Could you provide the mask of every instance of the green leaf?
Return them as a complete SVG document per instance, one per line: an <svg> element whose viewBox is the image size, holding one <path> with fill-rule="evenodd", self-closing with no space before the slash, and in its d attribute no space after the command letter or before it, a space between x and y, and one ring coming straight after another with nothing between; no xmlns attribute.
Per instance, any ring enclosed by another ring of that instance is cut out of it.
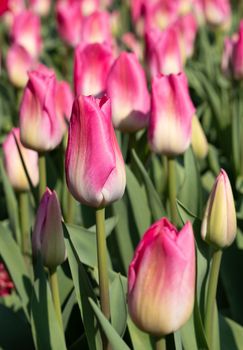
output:
<svg viewBox="0 0 243 350"><path fill-rule="evenodd" d="M141 331L133 322L129 316L128 317L128 323L127 321L129 331L133 346L134 349L145 350L153 350L153 347L148 334L144 332Z"/></svg>
<svg viewBox="0 0 243 350"><path fill-rule="evenodd" d="M63 324L64 330L66 330L71 314L72 311L74 306L77 302L75 290L73 289L69 296L67 301L64 307L62 315L63 315Z"/></svg>
<svg viewBox="0 0 243 350"><path fill-rule="evenodd" d="M145 187L149 204L154 221L155 220L157 220L164 216L166 216L166 212L158 194L147 172L142 163L138 157L135 151L136 150L132 150L132 156L138 170L143 180Z"/></svg>
<svg viewBox="0 0 243 350"><path fill-rule="evenodd" d="M221 315L219 315L220 329L220 340L221 350L238 350L242 348L243 340L243 327L232 320L228 318Z"/></svg>
<svg viewBox="0 0 243 350"><path fill-rule="evenodd" d="M129 348L116 331L112 326L110 323L103 314L97 305L92 298L89 298L89 301L92 308L105 334L111 345L113 350L129 350Z"/></svg>
<svg viewBox="0 0 243 350"><path fill-rule="evenodd" d="M148 207L148 203L144 188L140 185L136 178L128 166L126 166L127 186L127 190L128 194L131 204L133 212L136 225L137 226L140 237L141 237L146 230L150 225L151 221L151 216Z"/></svg>
<svg viewBox="0 0 243 350"><path fill-rule="evenodd" d="M111 315L111 319L112 325L120 336L123 336L124 333L126 328L127 314L126 297L126 293L121 279L121 275L119 274L115 274L115 277L110 285L110 297Z"/></svg>

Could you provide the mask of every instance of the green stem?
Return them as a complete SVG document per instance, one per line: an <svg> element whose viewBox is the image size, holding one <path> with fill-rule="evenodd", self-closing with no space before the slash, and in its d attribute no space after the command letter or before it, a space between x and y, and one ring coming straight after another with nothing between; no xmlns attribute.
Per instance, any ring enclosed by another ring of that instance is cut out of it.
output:
<svg viewBox="0 0 243 350"><path fill-rule="evenodd" d="M29 209L28 204L29 206L28 199L28 193L26 192L23 192L19 193L19 213L20 217L21 237L21 244L22 252L25 258L29 255L29 227L30 229L29 222Z"/></svg>
<svg viewBox="0 0 243 350"><path fill-rule="evenodd" d="M155 350L166 350L166 341L165 337L161 337L161 338L156 339L155 346Z"/></svg>
<svg viewBox="0 0 243 350"><path fill-rule="evenodd" d="M40 200L46 189L46 166L45 155L39 153L39 175L40 179L39 186L39 200Z"/></svg>
<svg viewBox="0 0 243 350"><path fill-rule="evenodd" d="M105 208L101 208L96 210L96 226L97 248L98 263L99 281L99 286L100 296L101 310L108 320L110 319L110 312L109 289L109 283L108 274L106 245L105 224ZM103 350L108 349L109 347L108 341L104 334L102 334Z"/></svg>
<svg viewBox="0 0 243 350"><path fill-rule="evenodd" d="M59 291L57 275L56 268L51 268L53 269L49 269L50 275L49 279L50 283L51 290L54 306L57 318L61 328L63 330L62 316L61 309L60 299L59 295Z"/></svg>
<svg viewBox="0 0 243 350"><path fill-rule="evenodd" d="M169 198L171 219L174 224L176 224L178 220L177 210L176 201L176 176L175 161L173 158L167 157L167 161L168 167L167 166L168 172L168 184Z"/></svg>
<svg viewBox="0 0 243 350"><path fill-rule="evenodd" d="M205 319L205 329L206 337L208 341L209 349L211 350L213 345L213 335L214 305L216 297L217 287L219 274L220 266L222 255L222 250L214 250L212 257L211 268L209 278L207 296L206 308Z"/></svg>

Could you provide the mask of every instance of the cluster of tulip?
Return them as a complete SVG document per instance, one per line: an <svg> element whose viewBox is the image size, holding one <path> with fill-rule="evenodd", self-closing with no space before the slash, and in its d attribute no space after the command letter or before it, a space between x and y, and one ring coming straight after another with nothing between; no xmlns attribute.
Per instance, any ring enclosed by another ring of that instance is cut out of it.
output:
<svg viewBox="0 0 243 350"><path fill-rule="evenodd" d="M2 0L0 6L0 35L4 43L1 55L2 65L0 76L0 113L7 115L0 127L2 146L0 169L3 213L0 217L0 296L8 297L13 308L21 306L28 329L27 348L48 349L74 349L78 345L94 350L127 349L131 346L135 349L220 349L219 326L216 296L220 266L223 249L232 245L243 221L243 128L241 103L243 70L243 23L234 13L229 0L127 0L120 4L111 0L30 0ZM82 333L68 335L75 305L80 307ZM230 327L232 334L240 334L232 341L238 346L243 339L243 327L224 318L222 324ZM10 101L4 101L4 83L7 96L13 95L14 106L7 107ZM105 236L114 228L116 237L109 243ZM93 227L84 229L88 221L96 225L95 241ZM204 50L207 45L213 56L206 59ZM231 129L232 148L225 145ZM227 159L229 150L233 149L233 159ZM228 117L219 119L225 108ZM224 36L237 27L239 32ZM229 172L233 190L227 174L223 167ZM110 218L105 220L105 207ZM73 88L69 85L73 75Z"/></svg>

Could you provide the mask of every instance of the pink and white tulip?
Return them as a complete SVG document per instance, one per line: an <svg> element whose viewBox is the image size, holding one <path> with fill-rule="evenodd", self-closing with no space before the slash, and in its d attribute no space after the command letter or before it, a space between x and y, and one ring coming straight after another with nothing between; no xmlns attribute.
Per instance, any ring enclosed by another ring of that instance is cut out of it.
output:
<svg viewBox="0 0 243 350"><path fill-rule="evenodd" d="M73 94L69 85L66 81L58 81L57 80L55 97L56 101L56 110L57 116L63 125L64 130L66 130L67 122L68 121L70 120L73 102L74 98Z"/></svg>
<svg viewBox="0 0 243 350"><path fill-rule="evenodd" d="M30 9L34 11L36 13L41 16L47 16L50 11L51 4L51 0L29 0L29 5Z"/></svg>
<svg viewBox="0 0 243 350"><path fill-rule="evenodd" d="M126 180L124 162L116 138L111 119L111 112L110 101L105 96L101 99L96 99L91 96L87 97L80 95L74 102L69 128L65 167L67 184L70 192L79 202L97 208L105 206L112 202L121 198L124 192Z"/></svg>
<svg viewBox="0 0 243 350"><path fill-rule="evenodd" d="M114 127L127 132L133 132L147 126L150 108L150 96L147 87L145 73L135 54L133 53L122 52L113 65L108 76L107 83L107 93L111 100L112 114L112 119Z"/></svg>
<svg viewBox="0 0 243 350"><path fill-rule="evenodd" d="M151 334L158 336L162 336L168 334L177 330L186 323L192 312L194 303L195 283L195 252L194 237L191 223L187 222L183 228L179 231L164 217L151 226L145 233L137 248L133 259L129 267L128 276L128 307L130 315L135 324L142 330Z"/></svg>
<svg viewBox="0 0 243 350"><path fill-rule="evenodd" d="M234 200L232 191L229 179L226 172L222 169L217 177L211 192L207 203L201 228L201 234L203 239L217 248L223 248L231 245L234 240L236 236L237 229L236 214Z"/></svg>
<svg viewBox="0 0 243 350"><path fill-rule="evenodd" d="M41 199L39 207L36 215L36 219L33 231L32 240L33 255L37 257L39 252L42 258L44 266L51 268L55 268L66 260L66 250L64 240L62 224L62 216L60 206L56 192L51 190L47 188Z"/></svg>
<svg viewBox="0 0 243 350"><path fill-rule="evenodd" d="M82 44L101 43L105 43L110 44L112 43L112 39L109 14L110 13L106 12L96 11L89 16L84 18L83 21L81 29L81 40Z"/></svg>
<svg viewBox="0 0 243 350"><path fill-rule="evenodd" d="M63 125L57 116L56 111L56 102L55 98L56 90L56 78L53 72L44 66L40 66L36 70L29 72L29 79L24 91L20 109L20 132L21 142L27 147L40 152L48 151L54 149L61 142L63 134Z"/></svg>
<svg viewBox="0 0 243 350"><path fill-rule="evenodd" d="M101 94L105 91L106 87L107 78L110 68L114 61L113 54L111 49L108 45L104 44L90 44L83 47L83 45L79 45L75 50L74 67L74 88L76 96L80 94L87 95L93 95L97 96Z"/></svg>
<svg viewBox="0 0 243 350"><path fill-rule="evenodd" d="M192 118L195 112L195 110L189 94L186 77L184 73L177 74L179 75L159 76L154 78L152 82L152 99L151 116L149 124L149 142L151 147L154 152L170 156L175 156L184 152L188 148L191 141L191 136Z"/></svg>
<svg viewBox="0 0 243 350"><path fill-rule="evenodd" d="M13 128L6 138L3 144L3 150L5 171L12 186L16 191L25 191L29 190L29 184L19 152L17 147L16 142L17 141L22 156L29 176L34 187L39 183L38 157L37 152L31 150L24 147L20 141L20 132L18 128Z"/></svg>
<svg viewBox="0 0 243 350"><path fill-rule="evenodd" d="M228 29L231 23L231 8L229 0L203 0L203 6L205 18L208 24L212 25L214 27L219 27L222 29Z"/></svg>
<svg viewBox="0 0 243 350"><path fill-rule="evenodd" d="M38 15L28 10L23 11L14 18L14 20L11 32L11 36L14 43L23 46L29 53L33 58L37 59L42 49L41 28L40 19Z"/></svg>

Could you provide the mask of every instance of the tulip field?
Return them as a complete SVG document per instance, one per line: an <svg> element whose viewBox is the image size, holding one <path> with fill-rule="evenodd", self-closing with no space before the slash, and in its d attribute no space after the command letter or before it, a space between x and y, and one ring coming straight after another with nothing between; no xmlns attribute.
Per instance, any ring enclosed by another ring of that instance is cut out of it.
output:
<svg viewBox="0 0 243 350"><path fill-rule="evenodd" d="M243 350L243 1L225 0L0 0L0 345L2 350Z"/></svg>

